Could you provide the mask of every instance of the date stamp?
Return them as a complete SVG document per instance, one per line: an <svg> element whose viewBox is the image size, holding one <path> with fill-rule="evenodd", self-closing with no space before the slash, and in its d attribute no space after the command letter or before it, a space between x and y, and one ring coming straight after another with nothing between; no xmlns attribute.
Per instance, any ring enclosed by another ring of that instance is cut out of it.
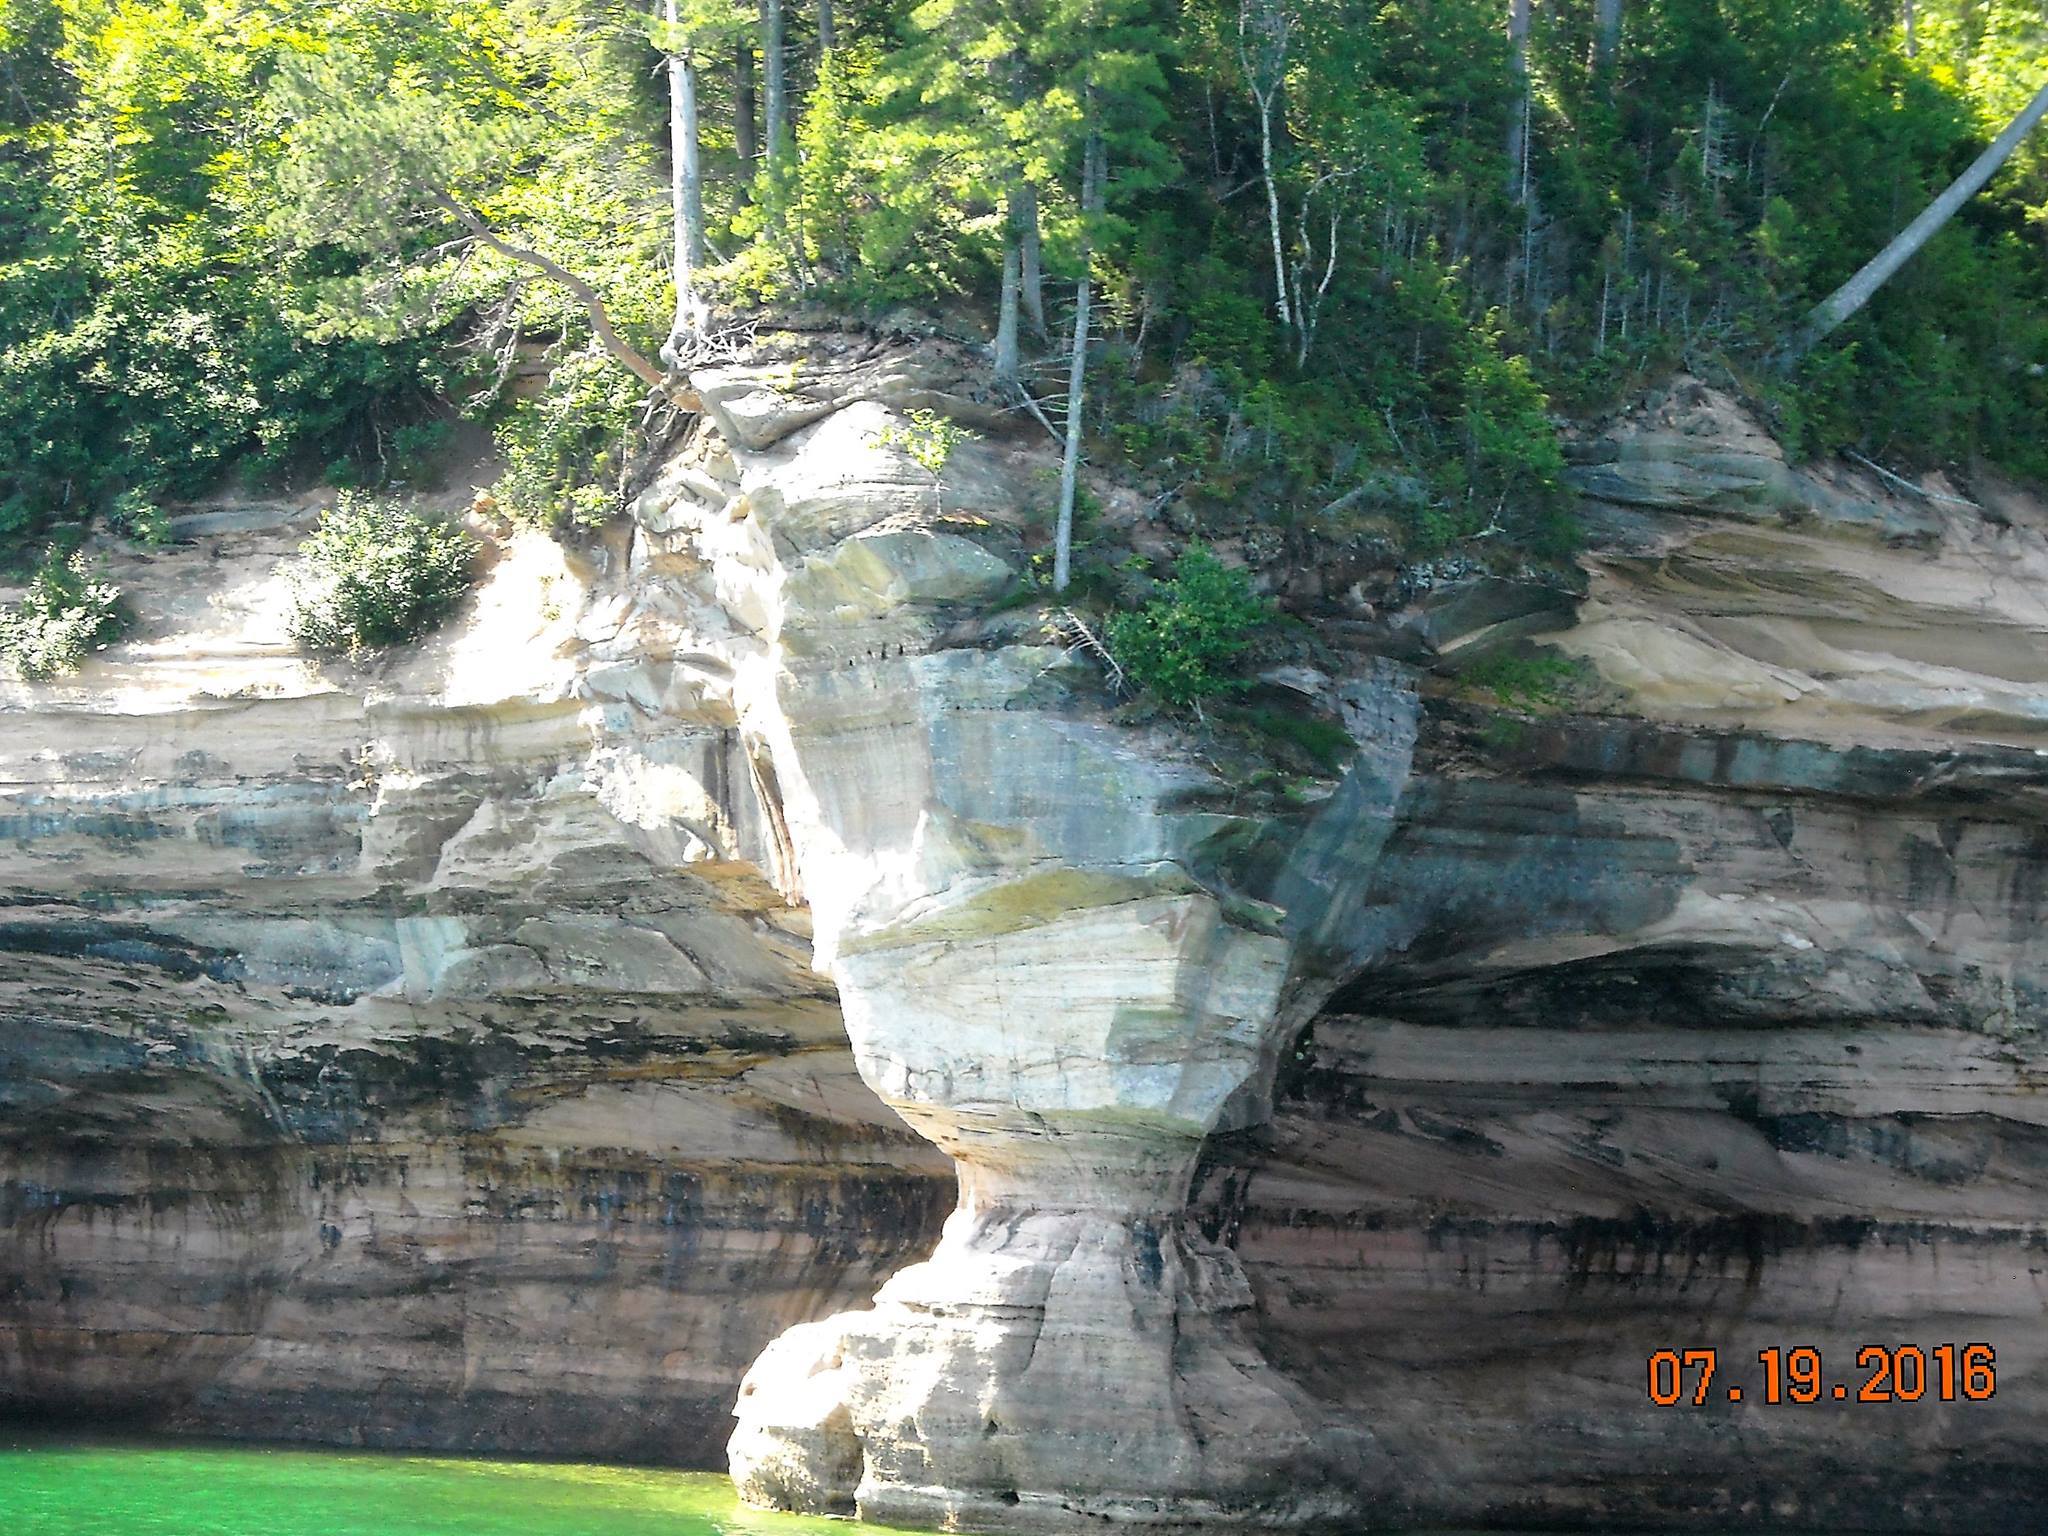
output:
<svg viewBox="0 0 2048 1536"><path fill-rule="evenodd" d="M1738 1380L1733 1370L1723 1373L1718 1349L1657 1350L1648 1357L1648 1397L1657 1406L1704 1406L1713 1401L1804 1405L1827 1401L1865 1403L1986 1401L1995 1393L1995 1350L1987 1343L1921 1345L1864 1345L1856 1350L1853 1374L1831 1374L1820 1350L1810 1346L1765 1348L1756 1353L1757 1375Z"/></svg>

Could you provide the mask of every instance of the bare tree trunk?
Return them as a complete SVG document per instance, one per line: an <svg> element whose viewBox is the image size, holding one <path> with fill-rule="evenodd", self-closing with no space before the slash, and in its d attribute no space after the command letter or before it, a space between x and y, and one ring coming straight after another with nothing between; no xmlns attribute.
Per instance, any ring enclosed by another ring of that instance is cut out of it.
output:
<svg viewBox="0 0 2048 1536"><path fill-rule="evenodd" d="M765 107L764 119L765 165L771 172L780 166L786 153L788 126L785 86L785 52L783 0L762 0L760 8Z"/></svg>
<svg viewBox="0 0 2048 1536"><path fill-rule="evenodd" d="M1596 11L1596 62L1603 72L1611 68L1618 52L1623 12L1623 0L1598 0Z"/></svg>
<svg viewBox="0 0 2048 1536"><path fill-rule="evenodd" d="M1070 583L1073 525L1081 444L1092 289L1091 250L1084 223L1080 254L1081 271L1077 286L1065 436L1055 533L1054 590L1062 593ZM1098 135L1091 130L1084 153L1081 205L1084 218L1100 208L1103 146Z"/></svg>
<svg viewBox="0 0 2048 1536"><path fill-rule="evenodd" d="M1795 337L1778 357L1781 367L1795 362L1862 308L1880 287L1932 238L1954 213L1986 184L2029 133L2048 113L2048 86L2044 86L1990 146L1964 172L1874 258L1809 313Z"/></svg>
<svg viewBox="0 0 2048 1536"><path fill-rule="evenodd" d="M816 0L816 22L820 55L833 51L836 47L836 29L833 0Z"/></svg>
<svg viewBox="0 0 2048 1536"><path fill-rule="evenodd" d="M696 69L692 56L678 46L668 57L672 170L673 268L675 307L669 344L664 351L672 354L677 340L697 330L698 320L693 275L704 259L704 228ZM677 0L665 0L664 19L672 33L677 24Z"/></svg>
<svg viewBox="0 0 2048 1536"><path fill-rule="evenodd" d="M734 83L735 143L739 180L743 186L751 185L759 152L755 58L754 44L750 38L742 37L736 42L734 62Z"/></svg>
<svg viewBox="0 0 2048 1536"><path fill-rule="evenodd" d="M1917 57L1917 45L1915 0L1903 0L1904 53L1909 57Z"/></svg>
<svg viewBox="0 0 2048 1536"><path fill-rule="evenodd" d="M994 346L994 369L1000 380L1015 381L1020 373L1019 338L1019 313L1022 267L1021 199L1015 182L1008 193L1003 242L1003 263L996 336Z"/></svg>
<svg viewBox="0 0 2048 1536"><path fill-rule="evenodd" d="M1048 333L1043 294L1039 211L1036 189L1027 181L1022 188L1023 213L1021 239L1021 302L1024 318L1041 339Z"/></svg>
<svg viewBox="0 0 2048 1536"><path fill-rule="evenodd" d="M1261 174L1267 201L1269 234L1276 289L1276 313L1283 328L1292 328L1294 318L1290 306L1273 147L1273 113L1284 72L1290 29L1288 19L1274 8L1276 0L1240 0L1239 54L1242 73L1257 110L1260 130Z"/></svg>
<svg viewBox="0 0 2048 1536"><path fill-rule="evenodd" d="M1512 69L1515 80L1515 98L1511 105L1507 141L1508 186L1511 200L1519 207L1524 198L1526 178L1527 130L1530 113L1530 89L1528 35L1532 0L1510 0L1509 35L1512 52Z"/></svg>

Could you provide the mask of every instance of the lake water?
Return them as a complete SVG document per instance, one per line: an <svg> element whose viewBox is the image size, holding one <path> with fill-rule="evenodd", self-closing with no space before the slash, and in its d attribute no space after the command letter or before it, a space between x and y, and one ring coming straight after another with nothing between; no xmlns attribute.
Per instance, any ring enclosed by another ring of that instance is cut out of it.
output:
<svg viewBox="0 0 2048 1536"><path fill-rule="evenodd" d="M739 1504L723 1475L571 1463L549 1463L272 1447L171 1443L134 1444L48 1440L0 1431L0 1536L888 1536L886 1527L749 1510Z"/></svg>
<svg viewBox="0 0 2048 1536"><path fill-rule="evenodd" d="M0 1430L0 1536L658 1536L860 1536L883 1529L844 1521L762 1513L742 1507L721 1475L568 1463L543 1463L261 1447L83 1444L13 1439Z"/></svg>

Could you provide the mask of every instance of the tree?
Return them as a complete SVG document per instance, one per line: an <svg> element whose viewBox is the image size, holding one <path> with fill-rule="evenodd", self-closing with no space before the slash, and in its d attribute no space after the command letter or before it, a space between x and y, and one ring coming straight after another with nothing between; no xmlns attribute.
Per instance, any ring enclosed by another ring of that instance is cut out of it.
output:
<svg viewBox="0 0 2048 1536"><path fill-rule="evenodd" d="M1596 18L1596 63L1602 74L1611 71L1618 53L1623 15L1623 0L1598 0ZM1911 0L1907 0L1910 14Z"/></svg>
<svg viewBox="0 0 2048 1536"><path fill-rule="evenodd" d="M1282 223L1274 153L1274 117L1277 100L1286 77L1289 44L1294 22L1279 0L1240 0L1238 19L1238 57L1245 84L1254 101L1258 118L1261 177L1266 195L1269 240L1275 281L1275 309L1283 329L1294 325L1283 246Z"/></svg>
<svg viewBox="0 0 2048 1536"><path fill-rule="evenodd" d="M759 153L755 53L753 40L741 34L734 43L733 88L734 139L737 178L742 188L751 185Z"/></svg>
<svg viewBox="0 0 2048 1536"><path fill-rule="evenodd" d="M1101 212L1102 187L1105 174L1103 139L1095 124L1092 100L1085 118L1088 129L1084 147L1080 205L1084 222L1080 253L1080 274L1077 280L1064 442L1055 532L1054 590L1063 593L1070 583L1073 527L1084 418L1086 371L1092 292L1091 249L1085 220Z"/></svg>
<svg viewBox="0 0 2048 1536"><path fill-rule="evenodd" d="M1883 285L1920 250L1967 201L1983 188L2048 112L2048 85L2044 85L1990 146L1986 148L1966 170L1882 250L1810 312L1778 360L1789 367L1860 310Z"/></svg>
<svg viewBox="0 0 2048 1536"><path fill-rule="evenodd" d="M274 171L276 227L284 240L301 248L325 245L382 259L384 289L401 291L421 246L432 260L442 260L462 244L479 243L561 285L583 309L599 342L610 356L651 386L664 386L663 371L616 331L608 306L592 284L540 250L516 243L492 228L469 192L518 159L523 132L519 123L478 119L444 89L396 89L390 76L359 54L340 53L294 63L278 83L279 105L292 126L289 146ZM360 306L381 286L373 272L368 282L347 284L347 301ZM423 233L452 221L462 234L426 246Z"/></svg>
<svg viewBox="0 0 2048 1536"><path fill-rule="evenodd" d="M683 338L700 328L699 311L694 290L694 272L703 263L705 246L695 54L681 33L676 0L665 0L664 19L669 32L667 60L669 81L675 313L664 357L673 361Z"/></svg>
<svg viewBox="0 0 2048 1536"><path fill-rule="evenodd" d="M1507 140L1508 187L1511 200L1518 206L1525 202L1528 191L1528 139L1532 106L1532 89L1529 54L1529 30L1531 15L1531 0L1510 0L1508 24L1514 82L1514 98L1511 102Z"/></svg>
<svg viewBox="0 0 2048 1536"><path fill-rule="evenodd" d="M789 134L789 121L786 94L785 19L782 0L760 0L761 51L764 85L764 163L771 175L781 168L786 158Z"/></svg>

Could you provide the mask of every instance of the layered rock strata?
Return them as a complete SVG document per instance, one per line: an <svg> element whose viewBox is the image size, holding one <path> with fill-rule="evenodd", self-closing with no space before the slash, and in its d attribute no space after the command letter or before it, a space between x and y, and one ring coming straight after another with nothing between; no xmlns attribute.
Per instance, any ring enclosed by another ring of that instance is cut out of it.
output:
<svg viewBox="0 0 2048 1536"><path fill-rule="evenodd" d="M1901 489L1860 467L1796 470L1724 399L1688 382L1574 446L1592 546L1583 592L1453 563L1385 592L1333 585L1369 556L1326 562L1328 666L1268 683L1344 726L1353 748L1337 778L1260 796L1199 737L1115 719L1095 665L1012 609L1047 460L946 349L816 337L693 380L705 409L613 540L568 557L538 538L506 540L472 607L429 646L370 668L309 669L283 646L281 574L304 519L288 508L209 514L171 556L120 562L146 627L71 683L9 690L0 989L0 1397L28 1413L127 1406L145 1423L328 1439L713 1460L738 1391L732 1467L760 1500L989 1529L1068 1527L1081 1515L1160 1525L1521 1523L2022 1532L2047 1502L2040 1282L2048 1166L2039 1107L2048 849L2041 697L2048 516L2000 487ZM1834 1380L1861 1348L1980 1339L2000 1349L1990 1403L1655 1406L1643 1388L1650 1350L1715 1346L1731 1380L1766 1346L1822 1346ZM1530 717L1475 702L1431 670L1532 633L1585 663L1583 705ZM916 410L941 410L984 431L934 478L906 451ZM1143 502L1103 487L1109 526L1161 545Z"/></svg>

